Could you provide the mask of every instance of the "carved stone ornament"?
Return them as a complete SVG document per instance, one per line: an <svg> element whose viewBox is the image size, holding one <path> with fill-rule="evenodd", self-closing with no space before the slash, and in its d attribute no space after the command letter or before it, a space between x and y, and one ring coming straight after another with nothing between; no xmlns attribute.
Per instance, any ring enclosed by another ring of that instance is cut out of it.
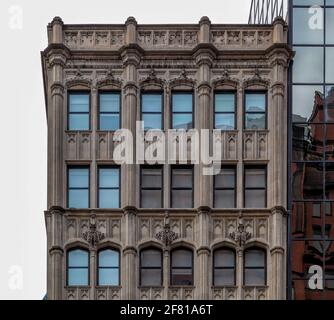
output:
<svg viewBox="0 0 334 320"><path fill-rule="evenodd" d="M170 229L169 216L166 212L163 230L159 232L155 235L156 239L161 241L166 245L164 246L168 246L174 241L178 238L178 235Z"/></svg>
<svg viewBox="0 0 334 320"><path fill-rule="evenodd" d="M241 219L240 219L238 224L237 231L238 232L233 232L229 234L229 238L233 240L235 242L241 247L251 238L251 233L245 231L245 227Z"/></svg>
<svg viewBox="0 0 334 320"><path fill-rule="evenodd" d="M90 220L90 223L89 230L83 233L83 238L93 247L95 247L99 242L105 238L105 235L96 229L96 225L95 216L92 216Z"/></svg>

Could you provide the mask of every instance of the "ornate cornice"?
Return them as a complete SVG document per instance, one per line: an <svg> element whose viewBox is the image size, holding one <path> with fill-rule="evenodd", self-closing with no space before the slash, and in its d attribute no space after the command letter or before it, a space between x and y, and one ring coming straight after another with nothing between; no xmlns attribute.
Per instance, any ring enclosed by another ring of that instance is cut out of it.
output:
<svg viewBox="0 0 334 320"><path fill-rule="evenodd" d="M194 88L196 84L196 80L188 77L187 73L185 69L183 69L180 74L179 77L169 80L168 84L170 88L173 88L177 86L183 86L181 85L189 86L193 88Z"/></svg>

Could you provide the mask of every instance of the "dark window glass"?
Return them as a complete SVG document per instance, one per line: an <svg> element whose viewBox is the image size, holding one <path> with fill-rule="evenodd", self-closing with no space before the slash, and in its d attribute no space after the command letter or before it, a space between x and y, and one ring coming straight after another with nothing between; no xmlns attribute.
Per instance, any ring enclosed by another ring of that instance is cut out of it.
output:
<svg viewBox="0 0 334 320"><path fill-rule="evenodd" d="M214 286L235 286L235 252L230 249L219 249L214 252Z"/></svg>
<svg viewBox="0 0 334 320"><path fill-rule="evenodd" d="M105 249L98 252L98 285L103 286L119 286L119 252L115 250L109 249Z"/></svg>
<svg viewBox="0 0 334 320"><path fill-rule="evenodd" d="M172 168L172 195L171 200L172 208L193 208L193 169L187 167L183 168L179 167L177 168Z"/></svg>
<svg viewBox="0 0 334 320"><path fill-rule="evenodd" d="M189 129L193 128L193 93L173 93L172 96L172 129Z"/></svg>
<svg viewBox="0 0 334 320"><path fill-rule="evenodd" d="M235 128L235 93L216 93L215 96L215 127L216 129L227 130L234 130Z"/></svg>
<svg viewBox="0 0 334 320"><path fill-rule="evenodd" d="M141 170L141 208L163 208L162 189L162 167L143 167Z"/></svg>
<svg viewBox="0 0 334 320"><path fill-rule="evenodd" d="M223 168L219 174L214 176L214 208L235 208L236 188L236 172L235 168Z"/></svg>
<svg viewBox="0 0 334 320"><path fill-rule="evenodd" d="M323 163L292 163L292 184L293 200L301 200L305 199L309 200L316 199L323 199Z"/></svg>
<svg viewBox="0 0 334 320"><path fill-rule="evenodd" d="M68 170L68 208L89 208L89 167L70 167Z"/></svg>
<svg viewBox="0 0 334 320"><path fill-rule="evenodd" d="M176 250L172 251L171 258L171 285L193 285L193 254L191 250L181 249Z"/></svg>
<svg viewBox="0 0 334 320"><path fill-rule="evenodd" d="M244 204L245 208L266 208L266 168L262 167L245 167L245 195Z"/></svg>
<svg viewBox="0 0 334 320"><path fill-rule="evenodd" d="M90 130L90 108L89 104L90 100L90 96L89 93L70 93L69 96L68 119L68 130Z"/></svg>
<svg viewBox="0 0 334 320"><path fill-rule="evenodd" d="M254 130L261 129L266 129L266 94L264 93L248 92L250 93L246 93L245 100L245 129L250 129Z"/></svg>
<svg viewBox="0 0 334 320"><path fill-rule="evenodd" d="M325 181L325 189L326 199L334 200L334 163L328 163L326 164Z"/></svg>
<svg viewBox="0 0 334 320"><path fill-rule="evenodd" d="M68 259L67 272L67 286L89 286L89 255L88 251L81 249L74 249L69 251L68 250L68 254L67 261Z"/></svg>
<svg viewBox="0 0 334 320"><path fill-rule="evenodd" d="M102 130L114 131L120 128L120 93L100 93L99 96L99 129Z"/></svg>
<svg viewBox="0 0 334 320"><path fill-rule="evenodd" d="M162 286L162 254L161 250L153 249L146 249L141 251L140 258L140 278L141 286Z"/></svg>
<svg viewBox="0 0 334 320"><path fill-rule="evenodd" d="M249 286L261 286L266 284L266 270L265 253L263 250L255 249L246 249L244 256L244 285Z"/></svg>
<svg viewBox="0 0 334 320"><path fill-rule="evenodd" d="M144 130L157 129L162 129L162 94L160 93L143 93L142 96L142 120L144 123Z"/></svg>
<svg viewBox="0 0 334 320"><path fill-rule="evenodd" d="M334 122L334 85L332 85L326 87L326 121L329 122ZM334 142L333 144L334 136L333 127L329 126L329 127L327 130L327 145L330 141L331 146L333 146Z"/></svg>
<svg viewBox="0 0 334 320"><path fill-rule="evenodd" d="M100 167L99 170L99 208L119 208L120 204L120 172L119 168L115 167Z"/></svg>

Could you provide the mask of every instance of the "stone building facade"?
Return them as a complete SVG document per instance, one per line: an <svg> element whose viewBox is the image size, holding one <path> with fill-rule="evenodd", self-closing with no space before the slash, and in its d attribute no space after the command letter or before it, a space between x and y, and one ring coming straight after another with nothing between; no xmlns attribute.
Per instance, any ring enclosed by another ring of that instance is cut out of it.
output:
<svg viewBox="0 0 334 320"><path fill-rule="evenodd" d="M41 53L48 127L48 196L45 217L47 236L47 299L282 299L286 299L287 227L287 72L292 54L287 42L287 27L283 19L276 19L272 25L233 25L213 24L204 16L197 25L140 25L131 16L123 25L67 25L57 16L48 26L48 47ZM221 194L213 176L203 174L203 163L191 165L191 187L187 192L174 186L172 181L173 169L190 168L165 164L161 166L160 182L161 208L142 207L142 164L115 164L113 156L118 144L114 130L101 130L101 97L102 93L118 94L119 110L110 111L109 116L119 120L120 127L128 129L135 135L136 121L142 119L143 93L160 93L163 108L158 116L165 130L173 126L173 94L186 93L192 95L192 127L198 129L213 129L215 125L217 94L234 94L234 107L229 116L235 124L221 132L222 167L232 169L233 183L226 188L231 192L224 193L224 175ZM115 208L101 208L100 168L115 169L119 176L117 185L109 186L110 194L118 194L119 200ZM192 206L180 208L173 204L174 198L183 193L191 194ZM259 108L247 109L247 94L263 97L264 105ZM216 198L214 194L235 198L226 209ZM71 95L80 95L75 104L71 105ZM82 203L84 196L87 201L82 208L71 204ZM88 126L81 129L79 124L86 121ZM74 202L69 205L69 197L75 197ZM145 254L153 259L145 262Z"/></svg>

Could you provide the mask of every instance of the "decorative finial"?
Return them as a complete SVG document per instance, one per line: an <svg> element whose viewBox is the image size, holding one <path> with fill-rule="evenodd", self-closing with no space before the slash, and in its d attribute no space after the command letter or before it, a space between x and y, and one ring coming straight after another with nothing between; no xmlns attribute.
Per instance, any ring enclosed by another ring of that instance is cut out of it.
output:
<svg viewBox="0 0 334 320"><path fill-rule="evenodd" d="M157 239L163 242L167 248L174 240L178 239L178 235L170 229L169 213L166 211L164 219L164 225L163 230L159 232L155 235L156 239Z"/></svg>

